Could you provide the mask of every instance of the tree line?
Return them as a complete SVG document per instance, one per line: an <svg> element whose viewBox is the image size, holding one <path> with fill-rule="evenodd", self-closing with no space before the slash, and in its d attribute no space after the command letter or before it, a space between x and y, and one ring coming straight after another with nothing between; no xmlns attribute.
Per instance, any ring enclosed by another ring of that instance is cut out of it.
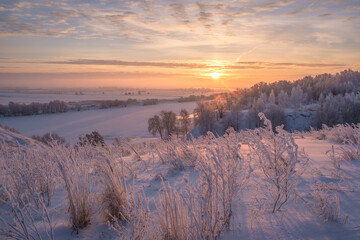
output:
<svg viewBox="0 0 360 240"><path fill-rule="evenodd" d="M53 100L55 101L51 101L48 103L38 103L34 102L29 104L10 102L9 101L8 105L4 105L0 104L0 115L9 116L35 115L40 114L54 113L63 112L67 112L68 110L68 105L65 101Z"/></svg>
<svg viewBox="0 0 360 240"><path fill-rule="evenodd" d="M200 133L204 136L208 131L222 135L229 126L238 131L242 128L254 129L263 125L258 116L258 112L263 112L269 120L273 123L273 127L284 124L287 131L292 129L287 129L286 116L284 109L289 109L296 113L300 112L303 105L308 105L313 104L315 111L315 118L308 127L321 128L322 124L330 126L347 123L351 124L360 122L360 74L358 71L346 70L335 75L329 74L322 74L314 77L308 76L304 78L293 82L287 81L280 81L272 83L259 83L250 88L238 90L224 94L220 97L214 100L205 102L198 102L194 112L194 117L195 125L199 126Z"/></svg>

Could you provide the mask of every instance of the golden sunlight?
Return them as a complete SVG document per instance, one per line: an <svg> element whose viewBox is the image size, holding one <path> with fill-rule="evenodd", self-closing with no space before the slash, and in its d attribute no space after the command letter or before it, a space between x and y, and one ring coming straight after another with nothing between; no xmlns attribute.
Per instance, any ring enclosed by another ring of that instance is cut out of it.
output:
<svg viewBox="0 0 360 240"><path fill-rule="evenodd" d="M211 75L213 79L218 79L220 77L220 73L215 72L210 74Z"/></svg>

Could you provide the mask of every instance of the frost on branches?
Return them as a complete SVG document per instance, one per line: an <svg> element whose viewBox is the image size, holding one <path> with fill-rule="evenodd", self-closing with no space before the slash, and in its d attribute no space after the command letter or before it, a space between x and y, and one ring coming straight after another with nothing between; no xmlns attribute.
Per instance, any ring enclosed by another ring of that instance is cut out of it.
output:
<svg viewBox="0 0 360 240"><path fill-rule="evenodd" d="M259 113L258 116L264 123L264 127L249 131L249 137L250 156L252 160L256 161L258 166L261 170L267 180L266 185L267 192L272 200L272 212L279 210L288 200L290 196L294 191L300 177L307 167L309 160L308 156L303 151L299 151L294 139L291 134L284 130L282 126L277 127L275 132L273 131L271 122L265 117L264 113Z"/></svg>

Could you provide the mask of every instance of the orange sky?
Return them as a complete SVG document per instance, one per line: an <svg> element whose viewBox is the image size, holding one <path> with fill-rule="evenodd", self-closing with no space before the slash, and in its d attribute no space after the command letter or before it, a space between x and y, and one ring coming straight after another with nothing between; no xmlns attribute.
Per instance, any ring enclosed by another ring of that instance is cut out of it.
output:
<svg viewBox="0 0 360 240"><path fill-rule="evenodd" d="M267 0L251 1L228 0L220 1L174 1L167 0L115 1L105 0L92 2L86 1L7 1L0 3L0 12L2 19L0 23L0 87L90 87L107 86L161 88L189 88L193 87L222 88L248 87L260 81L295 80L307 75L320 74L326 72L335 73L348 68L359 71L360 55L360 2L353 0L335 0L301 1L289 0L271 1Z"/></svg>

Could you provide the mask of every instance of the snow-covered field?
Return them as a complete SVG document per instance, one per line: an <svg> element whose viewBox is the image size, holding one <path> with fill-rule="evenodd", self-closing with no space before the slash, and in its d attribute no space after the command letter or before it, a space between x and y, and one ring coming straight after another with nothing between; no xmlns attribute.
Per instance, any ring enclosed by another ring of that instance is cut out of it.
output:
<svg viewBox="0 0 360 240"><path fill-rule="evenodd" d="M0 123L18 130L23 134L27 136L38 135L42 135L48 132L55 132L69 141L75 143L81 134L97 131L107 140L111 140L113 137L120 136L128 138L135 138L140 137L145 138L153 136L147 131L148 123L148 119L154 115L159 114L161 110L172 111L179 115L180 110L184 108L191 114L196 105L196 102L186 102L182 103L172 102L170 103L161 103L157 105L143 106L133 106L122 108L100 109L76 112L72 111L64 113L36 115L30 116L8 117L0 118Z"/></svg>
<svg viewBox="0 0 360 240"><path fill-rule="evenodd" d="M187 97L191 95L208 95L222 91L217 91L194 89L120 89L116 90L102 89L88 89L78 90L74 89L60 90L45 90L39 90L15 91L17 90L0 91L0 104L7 105L10 101L18 103L22 103L29 104L33 102L46 103L54 100L58 100L66 102L76 102L94 100L126 100L130 98L139 100L156 98L157 99L174 99L182 97Z"/></svg>
<svg viewBox="0 0 360 240"><path fill-rule="evenodd" d="M303 133L291 135L285 132L273 139L271 132L261 131L234 133L224 137L215 138L211 135L191 141L174 140L166 142L156 141L151 144L131 145L137 150L138 156L126 145L104 148L91 146L79 149L40 146L33 141L19 135L0 129L0 137L5 138L9 143L12 139L29 148L2 145L1 169L5 171L2 175L0 197L4 195L4 186L14 194L30 194L25 191L32 190L36 199L39 184L55 186L50 205L40 207L40 212L25 212L38 206L25 204L29 209L16 205L11 205L15 212L20 210L25 217L31 213L35 220L27 219L28 231L34 233L33 224L46 240L44 226L48 220L39 216L50 216L52 229L47 227L47 232L56 239L136 239L172 239L200 239L206 235L211 239L257 239L360 239L360 149L359 145L360 135L359 128L353 129L349 126L321 132ZM270 152L269 158L278 163L276 169L284 169L280 173L281 188L287 186L289 197L279 211L272 212L276 190L270 178L277 176L264 174L274 171L268 164L255 156ZM72 189L72 200L81 207L84 203L86 215L81 215L89 221L78 231L72 231L69 210L69 193L66 188ZM116 213L116 199L126 196L127 216L127 221L116 221L108 227L104 213L104 208ZM346 145L329 140L320 140L316 138L327 136L332 139L335 132L338 139L347 139L353 143ZM8 212L0 215L4 221L0 226L0 233L4 234L4 224L10 221L12 214ZM0 209L5 212L11 207L5 199ZM45 181L39 181L38 176L50 177ZM127 190L123 189L123 179L126 179ZM105 190L110 186L110 198ZM118 191L126 195L114 195ZM305 151L305 155L299 153L301 149ZM60 172L54 171L59 165ZM327 152L333 148L335 152ZM75 201L82 197L83 201ZM214 227L213 232L208 226ZM27 151L25 159L23 152Z"/></svg>

